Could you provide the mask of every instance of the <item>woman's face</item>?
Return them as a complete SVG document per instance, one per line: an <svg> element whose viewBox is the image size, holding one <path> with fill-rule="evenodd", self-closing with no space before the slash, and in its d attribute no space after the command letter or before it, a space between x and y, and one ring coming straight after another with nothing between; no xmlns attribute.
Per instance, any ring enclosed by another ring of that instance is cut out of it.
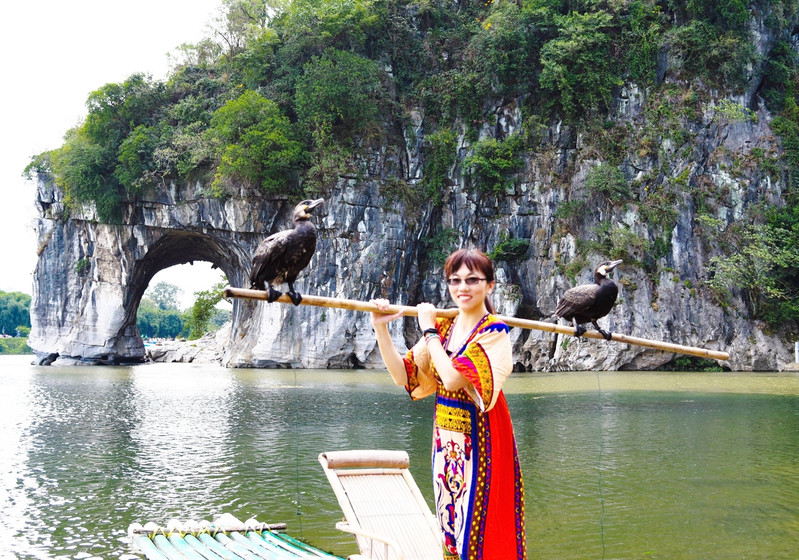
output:
<svg viewBox="0 0 799 560"><path fill-rule="evenodd" d="M478 272L470 270L464 263L459 270L455 272L447 279L450 294L453 300L461 311L468 312L484 306L484 302L486 297L494 287L494 282L487 282L485 276Z"/></svg>

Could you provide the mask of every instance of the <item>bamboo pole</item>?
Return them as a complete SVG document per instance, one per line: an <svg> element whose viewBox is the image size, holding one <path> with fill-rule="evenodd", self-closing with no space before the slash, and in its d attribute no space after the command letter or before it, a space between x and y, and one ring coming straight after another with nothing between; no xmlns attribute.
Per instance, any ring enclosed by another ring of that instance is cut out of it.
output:
<svg viewBox="0 0 799 560"><path fill-rule="evenodd" d="M629 336L617 333L612 333L611 341L636 345L663 351L725 361L729 359L729 353ZM376 305L364 301L308 295L303 294L301 304L319 307L334 308L367 312L381 312ZM498 319L513 327L545 331L574 336L576 330L570 326L506 316L497 316ZM268 292L260 290L228 287L224 291L226 298L234 298L258 300L267 300ZM403 311L406 316L417 316L416 307L412 306L390 305L384 313L391 314ZM458 312L457 307L437 310L436 317L454 317ZM582 337L605 340L601 334L593 330L588 330ZM288 295L283 293L276 301L282 303L292 303Z"/></svg>

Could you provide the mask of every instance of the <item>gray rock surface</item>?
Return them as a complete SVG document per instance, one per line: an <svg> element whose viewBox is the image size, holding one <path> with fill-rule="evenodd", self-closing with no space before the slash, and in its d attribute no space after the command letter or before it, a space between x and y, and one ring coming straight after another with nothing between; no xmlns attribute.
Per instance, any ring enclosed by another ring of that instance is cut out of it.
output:
<svg viewBox="0 0 799 560"><path fill-rule="evenodd" d="M586 139L557 124L546 130L542 149L528 157L515 185L499 198L473 190L458 164L451 171L451 184L441 205L400 203L390 195L389 177L399 177L412 189L419 188L424 116L414 112L405 152L393 156L380 149L360 161L361 175L341 178L325 194L325 207L313 218L319 233L316 255L296 285L301 293L362 300L383 296L400 305L426 300L449 307L432 236L441 229L454 231L460 244L492 250L507 235L530 242L526 253L518 260L496 262L499 283L494 302L501 314L548 321L560 294L573 285L590 281L593 266L607 256L591 250L573 281L563 267L579 258L578 238L590 238L600 224L623 228L646 248L661 242L641 214L641 198L613 205L585 189L587 171L599 162ZM37 190L39 259L35 273L30 344L42 363L118 363L148 359L135 323L139 302L151 278L163 268L199 260L211 261L224 272L232 286L246 287L251 258L258 243L267 235L289 226L290 212L297 200L263 195L244 188L222 200L206 195L202 184L171 185L144 195L127 206L122 225L99 224L92 207L67 212L61 190L46 176L40 176ZM792 345L749 318L742 299L722 309L704 286L711 257L718 254L720 241L708 237L697 225L699 211L687 189L676 198L677 220L656 257L629 246L633 259L614 272L620 287L619 305L601 323L604 328L634 336L730 352L728 367L734 370L777 370L792 362ZM620 167L631 182L666 172L665 181L704 185L713 195L705 211L725 226L743 218L748 208L763 201L780 203L783 181L752 166L732 171L735 159L755 148L777 149L766 110L759 110L755 121L719 122L709 105L689 144L676 146L672 138L658 136L659 144L645 153L633 150ZM229 334L215 360L229 367L270 367L291 363L313 368L382 367L367 313L235 300ZM567 339L542 332L513 330L517 368L539 370L650 369L668 362L675 356L623 344ZM615 118L620 123L640 123L644 102L641 93L630 89L620 98ZM510 133L521 119L517 107L498 107L497 122L485 127L480 136ZM400 349L412 344L418 332L412 319L392 324L392 334ZM564 220L554 214L563 201L588 200L584 214ZM191 351L174 351L152 359L192 360ZM648 258L655 264L647 270L642 264ZM463 154L471 147L461 138Z"/></svg>

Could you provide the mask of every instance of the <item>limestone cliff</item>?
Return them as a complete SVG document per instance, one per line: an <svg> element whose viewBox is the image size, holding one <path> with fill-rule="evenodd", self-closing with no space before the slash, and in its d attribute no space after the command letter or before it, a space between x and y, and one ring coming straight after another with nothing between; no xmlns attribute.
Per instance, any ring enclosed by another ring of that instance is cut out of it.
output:
<svg viewBox="0 0 799 560"><path fill-rule="evenodd" d="M39 261L35 274L30 344L43 363L115 363L144 360L144 348L135 325L137 307L150 279L161 269L201 259L217 264L234 286L245 286L254 248L266 234L287 227L294 200L273 199L248 192L224 200L206 196L201 185L174 185L128 206L123 225L98 224L90 207L67 216L60 190L44 175L38 182ZM497 263L498 289L494 298L500 314L546 319L554 310L559 294L576 283L590 281L591 264L603 257L592 253L572 282L557 264L577 257L577 239L554 215L560 201L580 194L589 158L575 157L576 170L569 184L555 183L547 166L570 149L579 152L580 139L567 141L568 131L551 129L551 153L528 161L523 180L502 198L475 194L456 173L450 192L440 207L405 208L400 203L388 204L381 192L382 154L375 154L365 179L341 178L326 196L325 208L314 218L319 232L318 248L310 267L299 277L300 292L365 300L380 295L405 305L425 300L448 306L439 263L431 261L429 235L439 227L455 230L461 243L492 249L506 235L531 242L521 260ZM618 305L604 322L608 329L636 336L730 351L729 367L735 370L774 370L791 361L788 345L747 318L744 308L721 309L701 287L714 247L697 234L696 213L689 199L678 201L679 216L654 278L636 264L624 266L614 275L621 288ZM230 367L269 367L294 364L304 367L381 367L368 315L363 313L235 300L232 327L221 362ZM513 333L518 368L541 370L604 369L647 369L667 363L673 356L625 345L592 341L556 340L552 334L518 330ZM714 211L718 219L729 222L763 197L779 195L779 187L764 176L729 177L723 161L685 159L672 173L694 173L728 189L729 195ZM701 143L735 153L770 141L767 114L756 121L707 128ZM606 221L623 225L644 238L649 234L634 204L587 213L575 230ZM394 336L399 347L412 343L417 333L413 321L395 323ZM417 154L409 141L407 169L418 169ZM629 172L646 168L647 162L631 162ZM505 120L510 126L518 116L510 112Z"/></svg>
<svg viewBox="0 0 799 560"><path fill-rule="evenodd" d="M391 157L378 150L361 161L362 175L342 178L325 193L326 205L313 218L319 233L317 252L296 286L300 292L364 300L380 295L402 305L427 300L443 306L451 305L431 239L436 232L449 231L457 245L473 245L490 250L509 238L530 241L523 254L497 264L498 287L494 302L501 314L540 319L551 316L559 295L574 284L590 281L593 265L605 257L594 249L579 262L578 238L590 238L599 227L614 228L629 235L627 250L634 258L614 274L621 288L618 306L601 322L610 330L635 336L729 351L732 359L724 365L734 370L776 370L791 362L789 343L750 320L743 302L722 309L704 287L710 261L721 243L700 226L696 197L678 190L670 203L675 220L659 234L642 214L642 204L635 200L612 203L584 186L587 172L597 164L591 140L557 124L542 132L541 151L528 157L515 185L499 197L473 190L457 165L451 171L451 184L442 203L408 207L386 196L386 177L398 174L412 188L420 181L424 118L416 114L415 129L406 132L405 151ZM61 191L48 176L40 175L37 191L39 260L35 273L30 344L42 363L115 363L144 360L145 351L135 323L139 302L152 277L163 268L203 259L219 266L233 286L246 286L251 257L265 235L287 227L295 200L265 196L246 189L224 199L209 197L201 184L170 185L146 194L127 206L122 225L99 224L92 208L67 212ZM666 174L668 180L706 186L705 213L722 226L732 223L760 201L780 202L782 180L753 166L734 169L735 161L755 150L777 151L767 112L760 108L755 117L731 122L719 120L710 108L698 120L690 144L679 145L663 134L649 150L631 150L621 169L630 181L655 173ZM363 313L235 300L232 326L221 360L228 367L269 367L295 364L304 367L381 367L368 315ZM556 339L551 333L513 331L517 368L538 370L649 369L669 362L674 356L641 348L589 340ZM496 122L485 125L481 137L511 135L522 118L517 108L511 104L496 108ZM643 101L637 91L623 91L614 115L618 123L641 124ZM413 321L398 321L392 331L399 348L412 344L418 333ZM565 201L586 200L582 213L565 218L556 211ZM458 149L468 153L471 143L461 137ZM567 263L583 262L571 278Z"/></svg>

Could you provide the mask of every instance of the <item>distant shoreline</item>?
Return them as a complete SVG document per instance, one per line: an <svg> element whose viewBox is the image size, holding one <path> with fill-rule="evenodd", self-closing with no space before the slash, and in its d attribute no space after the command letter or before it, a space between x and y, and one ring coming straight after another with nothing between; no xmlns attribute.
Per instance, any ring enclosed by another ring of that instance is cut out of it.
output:
<svg viewBox="0 0 799 560"><path fill-rule="evenodd" d="M17 337L5 337L0 339L0 355L33 355L34 353L32 349L27 346L27 338Z"/></svg>

